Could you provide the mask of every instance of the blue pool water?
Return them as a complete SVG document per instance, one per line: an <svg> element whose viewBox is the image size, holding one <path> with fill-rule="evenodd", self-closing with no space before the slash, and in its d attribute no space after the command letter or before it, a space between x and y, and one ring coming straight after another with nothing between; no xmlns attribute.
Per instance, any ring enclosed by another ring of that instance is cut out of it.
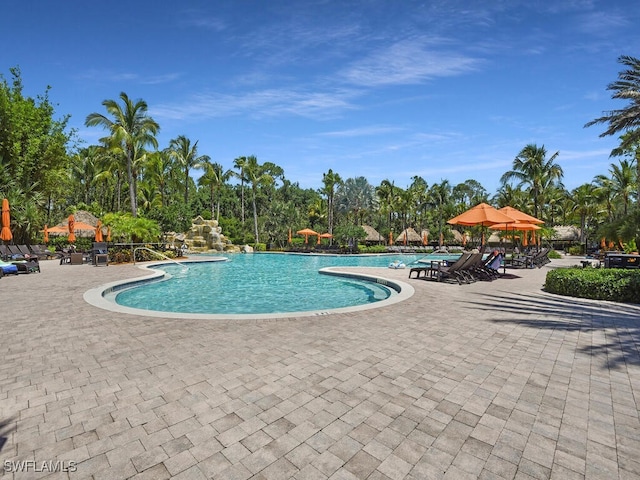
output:
<svg viewBox="0 0 640 480"><path fill-rule="evenodd" d="M224 314L246 314L296 312L331 309L366 304L386 299L395 292L380 284L318 273L322 267L357 266L387 267L393 260L400 260L408 266L426 255L360 256L351 256L258 254L230 254L220 255L230 260L223 262L207 262L189 263L187 269L175 264L165 264L158 267L169 274L171 279L143 284L119 292L116 296L116 302L124 306L148 310L188 313Z"/></svg>

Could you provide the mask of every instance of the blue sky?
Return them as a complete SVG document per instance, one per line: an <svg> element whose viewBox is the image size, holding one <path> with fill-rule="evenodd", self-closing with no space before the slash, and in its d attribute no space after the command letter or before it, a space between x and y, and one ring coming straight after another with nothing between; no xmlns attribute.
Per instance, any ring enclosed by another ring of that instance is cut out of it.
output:
<svg viewBox="0 0 640 480"><path fill-rule="evenodd" d="M83 126L89 112L105 113L102 100L117 99L120 91L148 103L149 112L162 128L158 139L162 149L179 134L199 142L199 151L229 169L237 156L256 155L261 163L270 161L284 168L286 178L306 188L320 188L323 173L331 169L345 178L363 175L375 186L386 178L405 188L416 174L432 184L447 178L453 185L474 178L493 194L518 153L528 142L545 146L550 154L560 151L557 161L565 171L564 185L570 189L608 172L617 138L598 138L604 127L583 128L584 124L610 109L624 107L624 102L612 100L606 86L618 77L620 55L640 56L640 10L636 0L585 1L579 0L413 1L391 0L347 1L207 1L87 1L3 0L0 21L0 72L8 79L10 66L21 67L25 95L36 96L51 85L50 97L59 115L71 114L70 125L88 145L105 134L101 129Z"/></svg>

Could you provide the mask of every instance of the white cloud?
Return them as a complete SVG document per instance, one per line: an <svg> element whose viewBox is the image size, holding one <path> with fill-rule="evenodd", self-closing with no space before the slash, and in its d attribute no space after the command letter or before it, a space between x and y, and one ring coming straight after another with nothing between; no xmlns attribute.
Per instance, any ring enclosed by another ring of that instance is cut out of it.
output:
<svg viewBox="0 0 640 480"><path fill-rule="evenodd" d="M271 89L234 95L230 94L200 94L192 96L187 103L158 105L150 109L150 114L155 117L177 120L186 120L194 118L216 118L230 116L247 115L257 118L286 115L298 116L312 118L328 118L333 117L344 111L356 108L350 101L358 94L353 91L309 92L281 89Z"/></svg>
<svg viewBox="0 0 640 480"><path fill-rule="evenodd" d="M618 34L620 28L628 25L628 20L626 16L616 12L606 12L601 10L586 13L578 17L579 24L577 28L591 35L603 35Z"/></svg>
<svg viewBox="0 0 640 480"><path fill-rule="evenodd" d="M356 137L377 135L397 132L403 129L399 127L383 126L367 126L363 127L343 130L338 131L322 132L318 133L319 136L332 137Z"/></svg>
<svg viewBox="0 0 640 480"><path fill-rule="evenodd" d="M182 76L182 74L176 72L156 75L146 75L138 73L126 72L119 72L104 70L89 70L78 76L83 80L86 80L98 82L115 83L124 83L128 82L133 83L147 85L163 84L172 82Z"/></svg>
<svg viewBox="0 0 640 480"><path fill-rule="evenodd" d="M373 87L386 85L417 84L433 78L459 75L477 69L481 62L477 59L452 51L436 49L436 44L442 42L423 39L411 39L398 42L388 47L382 49L355 63L340 73L347 82L357 85Z"/></svg>

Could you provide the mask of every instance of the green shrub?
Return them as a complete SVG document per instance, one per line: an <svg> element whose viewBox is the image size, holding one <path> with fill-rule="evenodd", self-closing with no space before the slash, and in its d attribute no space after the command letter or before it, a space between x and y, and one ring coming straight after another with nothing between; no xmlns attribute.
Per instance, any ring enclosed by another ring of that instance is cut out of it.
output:
<svg viewBox="0 0 640 480"><path fill-rule="evenodd" d="M360 253L386 253L386 246L382 245L370 245L372 246L359 245L359 249Z"/></svg>
<svg viewBox="0 0 640 480"><path fill-rule="evenodd" d="M551 259L560 259L563 257L555 250L550 250L548 253L548 258Z"/></svg>
<svg viewBox="0 0 640 480"><path fill-rule="evenodd" d="M547 273L544 289L549 292L561 295L600 300L633 303L640 303L640 270L616 269L600 269L572 267L552 270Z"/></svg>
<svg viewBox="0 0 640 480"><path fill-rule="evenodd" d="M569 247L568 251L569 255L582 255L584 252L584 247L581 245L575 245L577 246L573 246Z"/></svg>
<svg viewBox="0 0 640 480"><path fill-rule="evenodd" d="M262 252L266 251L266 243L258 243L253 245L254 251L258 252Z"/></svg>

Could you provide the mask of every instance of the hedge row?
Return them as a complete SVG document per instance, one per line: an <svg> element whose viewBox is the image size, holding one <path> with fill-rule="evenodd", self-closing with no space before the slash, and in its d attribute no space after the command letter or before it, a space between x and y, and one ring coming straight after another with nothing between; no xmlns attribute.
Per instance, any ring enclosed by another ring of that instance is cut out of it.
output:
<svg viewBox="0 0 640 480"><path fill-rule="evenodd" d="M552 270L547 273L544 289L551 293L582 298L631 303L640 303L640 270L616 269L601 269L572 267L573 268L561 268Z"/></svg>

